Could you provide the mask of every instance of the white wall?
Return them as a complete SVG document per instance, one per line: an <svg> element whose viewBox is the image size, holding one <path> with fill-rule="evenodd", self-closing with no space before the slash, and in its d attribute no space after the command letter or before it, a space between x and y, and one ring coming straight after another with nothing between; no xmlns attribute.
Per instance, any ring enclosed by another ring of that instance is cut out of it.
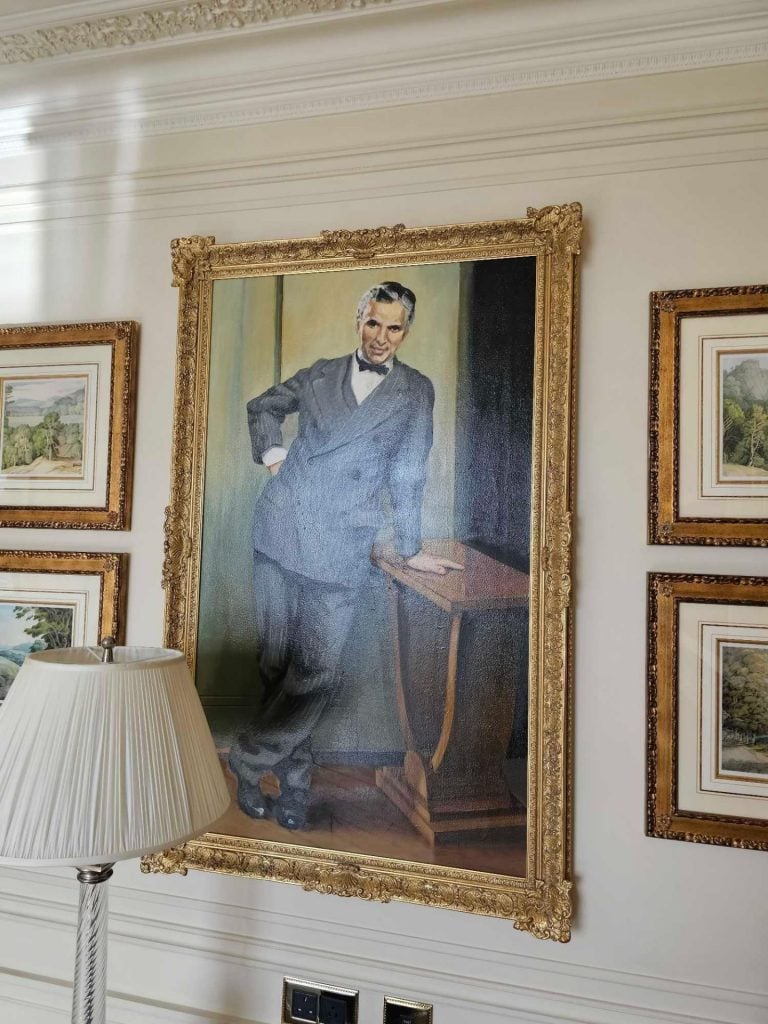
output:
<svg viewBox="0 0 768 1024"><path fill-rule="evenodd" d="M4 324L130 318L142 323L133 530L126 534L4 530L3 547L124 550L131 554L127 627L129 643L162 641L162 518L168 493L177 293L170 287L169 240L179 235L214 234L219 241L311 235L327 227L438 223L520 216L527 207L580 199L585 212L578 402L578 478L576 547L575 872L577 911L570 945L542 944L503 921L402 904L380 905L305 893L292 886L199 873L186 877L142 877L135 862L121 865L111 886L110 1021L276 1023L283 974L360 987L362 1024L380 1022L385 992L434 1001L436 1024L494 1021L724 1021L754 1024L768 1017L768 861L763 853L652 840L644 836L645 732L645 574L649 570L768 574L768 552L646 546L648 292L655 289L757 283L767 278L768 177L767 67L755 64L405 107L274 125L33 151L10 159L0 238L0 307ZM4 870L0 874L0 1020L28 1024L66 1021L72 965L76 885L70 872Z"/></svg>

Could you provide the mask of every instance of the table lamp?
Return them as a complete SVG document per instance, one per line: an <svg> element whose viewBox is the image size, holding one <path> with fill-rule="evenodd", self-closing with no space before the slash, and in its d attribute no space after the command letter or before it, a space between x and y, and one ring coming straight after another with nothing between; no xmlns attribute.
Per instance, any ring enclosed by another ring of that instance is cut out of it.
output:
<svg viewBox="0 0 768 1024"><path fill-rule="evenodd" d="M80 892L72 1019L73 1024L105 1024L107 881L115 861L140 856L174 846L201 833L227 809L230 798L205 716L182 653L158 648L115 647L112 638L104 638L101 648L61 648L32 653L26 658L0 710L0 864L19 866L76 866Z"/></svg>

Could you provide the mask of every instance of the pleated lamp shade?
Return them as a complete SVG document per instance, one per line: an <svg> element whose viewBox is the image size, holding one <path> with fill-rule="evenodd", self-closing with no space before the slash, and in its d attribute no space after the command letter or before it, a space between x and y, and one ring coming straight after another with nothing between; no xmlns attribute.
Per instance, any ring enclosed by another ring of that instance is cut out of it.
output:
<svg viewBox="0 0 768 1024"><path fill-rule="evenodd" d="M207 722L182 653L158 648L114 648L114 663L102 663L98 648L63 648L29 654L23 664L0 711L0 863L83 866L108 863L162 850L203 833L228 808L229 796Z"/></svg>

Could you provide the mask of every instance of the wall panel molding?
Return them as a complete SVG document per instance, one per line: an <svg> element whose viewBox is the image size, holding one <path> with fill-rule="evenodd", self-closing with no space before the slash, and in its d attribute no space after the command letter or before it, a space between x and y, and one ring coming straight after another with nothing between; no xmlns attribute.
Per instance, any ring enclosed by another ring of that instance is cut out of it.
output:
<svg viewBox="0 0 768 1024"><path fill-rule="evenodd" d="M72 990L69 984L48 978L0 969L0 1003L7 1020L13 1024L70 1024ZM259 1024L255 1019L196 1010L192 1008L147 1001L111 993L107 997L107 1024Z"/></svg>
<svg viewBox="0 0 768 1024"><path fill-rule="evenodd" d="M322 134L316 147L281 153L275 148L267 159L256 142L250 146L234 135L229 149L218 140L215 159L207 162L191 161L180 167L150 166L136 173L103 169L111 160L95 161L90 173L67 178L66 161L61 161L59 178L8 183L0 192L0 225L53 221L137 219L267 208L284 205L337 203L340 193L350 202L380 196L413 195L447 189L469 188L660 169L762 159L768 156L768 103L739 103L716 112L703 108L677 112L642 112L607 119L513 127L501 125L494 131L470 132L463 123L431 136L389 138L382 146L359 145L353 125L348 132L337 131L331 153Z"/></svg>
<svg viewBox="0 0 768 1024"><path fill-rule="evenodd" d="M273 1018L283 975L292 973L360 987L362 1024L378 1019L373 1015L385 992L433 999L439 1006L443 1024L463 1024L481 1014L483 1020L559 1024L570 1021L582 1024L761 1024L768 1016L768 996L523 956L451 941L426 940L312 915L311 920L292 914L246 908L153 892L149 886L112 884L110 895L110 988L110 1024L253 1024ZM28 895L28 876L6 869L0 876L0 916L26 935L28 941L68 946L67 936L74 936L76 886L67 877L48 878L39 895ZM29 1017L19 1015L17 1024L38 1024L67 1019L70 991L67 981L0 968L0 1005L10 1001L28 1008ZM233 1013L231 1008L196 1007L180 997L196 974L215 961L230 985L241 985L240 1002L253 1006L254 1016ZM132 987L141 991L141 978L162 962L168 991L160 997L141 1000L121 990L129 974L116 966L130 961ZM5 927L1 944L13 943L11 927ZM56 966L67 971L66 956ZM2 962L9 962L8 951L2 950Z"/></svg>

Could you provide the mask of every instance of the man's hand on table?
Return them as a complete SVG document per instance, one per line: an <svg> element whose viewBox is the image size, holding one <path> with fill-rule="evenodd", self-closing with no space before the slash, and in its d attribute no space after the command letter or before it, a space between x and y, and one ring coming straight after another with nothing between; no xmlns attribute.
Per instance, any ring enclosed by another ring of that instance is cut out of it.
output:
<svg viewBox="0 0 768 1024"><path fill-rule="evenodd" d="M431 573L439 575L445 575L450 569L462 571L464 567L461 564L443 557L434 556L424 552L420 552L410 558L406 559L406 565L419 571Z"/></svg>

